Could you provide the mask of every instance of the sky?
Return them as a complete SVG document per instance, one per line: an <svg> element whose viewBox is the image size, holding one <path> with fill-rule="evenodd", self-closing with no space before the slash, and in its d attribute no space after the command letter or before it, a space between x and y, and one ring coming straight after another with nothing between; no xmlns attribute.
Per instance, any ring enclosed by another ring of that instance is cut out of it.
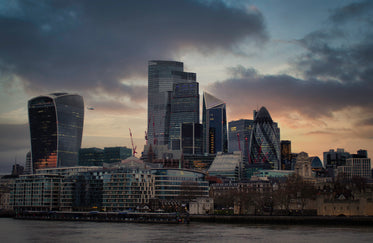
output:
<svg viewBox="0 0 373 243"><path fill-rule="evenodd" d="M85 112L82 147L131 146L129 128L131 129L138 152L142 151L147 120L147 64L149 60L171 60L183 62L185 71L197 73L201 96L205 90L226 102L228 121L240 119L252 119L253 110L265 106L281 130L281 140L292 140L292 152L306 151L310 156L320 156L330 149L342 148L351 153L363 148L373 153L373 100L371 96L373 88L373 2L360 0L179 0L159 0L155 1L137 0L0 0L0 172L9 172L13 163L24 164L27 152L30 148L27 107L28 100L37 96L54 92L68 92L83 95L85 106L96 108Z"/></svg>

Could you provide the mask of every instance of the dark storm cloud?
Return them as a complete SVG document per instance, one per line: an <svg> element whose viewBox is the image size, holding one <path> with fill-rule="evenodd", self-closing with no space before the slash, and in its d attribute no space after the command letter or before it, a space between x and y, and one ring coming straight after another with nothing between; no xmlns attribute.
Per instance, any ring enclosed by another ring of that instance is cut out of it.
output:
<svg viewBox="0 0 373 243"><path fill-rule="evenodd" d="M14 152L18 150L30 149L30 144L29 129L28 124L22 124L18 125L12 124L0 124L0 152Z"/></svg>
<svg viewBox="0 0 373 243"><path fill-rule="evenodd" d="M208 89L226 101L233 114L237 115L241 113L249 106L253 107L263 105L269 107L278 114L285 110L290 111L296 111L310 118L316 118L322 116L330 116L333 111L339 110L351 106L356 106L361 107L373 113L373 101L370 96L373 90L370 83L362 85L352 83L344 84L337 81L323 81L315 79L304 80L295 78L288 75L260 75L253 68L246 69L241 66L235 69L231 68L230 72L235 72L234 78L213 84Z"/></svg>
<svg viewBox="0 0 373 243"><path fill-rule="evenodd" d="M226 99L227 103L231 104L232 114L237 114L248 106L263 105L268 106L277 113L285 111L295 111L310 118L315 118L331 116L334 112L353 107L361 108L360 120L373 116L373 100L371 96L373 92L373 32L372 28L366 29L356 36L351 36L355 31L364 26L368 17L373 18L373 5L365 1L354 6L353 4L337 10L333 12L332 19L338 20L338 24L332 23L328 28L312 32L302 39L295 42L302 46L306 52L290 62L295 71L300 75L300 79L290 75L262 75L257 73L255 69L242 67L230 68L232 78L215 84L210 87L211 91ZM363 10L366 17L360 21L352 18L354 15L358 15ZM363 125L370 125L371 119L358 122ZM349 25L351 21L355 22L353 28Z"/></svg>
<svg viewBox="0 0 373 243"><path fill-rule="evenodd" d="M28 1L24 0L15 5L10 4L0 10L0 70L18 75L24 82L28 90L70 90L86 92L98 88L102 91L118 97L125 95L134 100L145 99L144 88L146 77L147 61L151 59L171 58L184 47L190 47L199 50L208 50L223 49L230 52L235 43L250 37L254 40L267 40L261 12L230 8L218 1L209 1L205 4L201 1L173 0L145 1L118 1L114 0L104 1L99 0L81 1ZM120 80L133 77L143 78L144 82L139 88L137 84L123 85Z"/></svg>
<svg viewBox="0 0 373 243"><path fill-rule="evenodd" d="M357 19L362 20L368 21L368 22L372 23L371 15L371 11L373 7L373 3L370 1L363 1L361 2L355 2L345 6L337 9L333 11L331 16L330 17L331 20L336 23L342 23L348 21Z"/></svg>

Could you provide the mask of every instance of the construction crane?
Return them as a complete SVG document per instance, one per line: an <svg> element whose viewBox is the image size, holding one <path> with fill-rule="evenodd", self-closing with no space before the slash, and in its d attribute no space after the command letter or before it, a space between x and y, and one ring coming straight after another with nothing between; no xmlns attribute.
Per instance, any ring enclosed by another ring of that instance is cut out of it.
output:
<svg viewBox="0 0 373 243"><path fill-rule="evenodd" d="M129 129L130 135L132 147L133 153L133 157L135 157L136 152L137 154L136 150L137 146L134 146L132 134L130 127Z"/></svg>
<svg viewBox="0 0 373 243"><path fill-rule="evenodd" d="M239 150L240 151L241 151L240 138L239 133L237 133L238 146Z"/></svg>

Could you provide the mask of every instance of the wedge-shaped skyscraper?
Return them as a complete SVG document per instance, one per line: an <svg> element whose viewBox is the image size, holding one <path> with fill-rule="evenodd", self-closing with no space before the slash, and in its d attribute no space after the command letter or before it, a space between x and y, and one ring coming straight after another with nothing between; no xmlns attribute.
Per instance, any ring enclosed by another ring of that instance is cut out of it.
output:
<svg viewBox="0 0 373 243"><path fill-rule="evenodd" d="M83 98L77 94L57 93L41 96L29 100L28 105L29 120L31 143L31 152L33 169L52 168L74 166L78 164L78 153L81 145L84 115L84 105Z"/></svg>
<svg viewBox="0 0 373 243"><path fill-rule="evenodd" d="M225 102L221 100L206 92L204 92L203 101L203 137L204 151L205 153L214 154L218 152L228 152L227 131L226 110L226 106Z"/></svg>
<svg viewBox="0 0 373 243"><path fill-rule="evenodd" d="M250 152L249 164L262 164L263 168L280 169L281 154L280 143L280 130L278 127L277 123L273 122L273 121L268 111L264 106L258 112L254 111L254 123L250 141Z"/></svg>

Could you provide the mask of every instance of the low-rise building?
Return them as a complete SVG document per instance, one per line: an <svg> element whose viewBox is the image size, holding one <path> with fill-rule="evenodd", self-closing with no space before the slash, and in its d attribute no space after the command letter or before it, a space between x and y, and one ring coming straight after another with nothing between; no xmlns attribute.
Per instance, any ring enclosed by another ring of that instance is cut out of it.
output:
<svg viewBox="0 0 373 243"><path fill-rule="evenodd" d="M192 214L212 214L214 211L214 202L213 198L208 198L204 197L202 198L197 198L192 200L189 204L189 213Z"/></svg>

